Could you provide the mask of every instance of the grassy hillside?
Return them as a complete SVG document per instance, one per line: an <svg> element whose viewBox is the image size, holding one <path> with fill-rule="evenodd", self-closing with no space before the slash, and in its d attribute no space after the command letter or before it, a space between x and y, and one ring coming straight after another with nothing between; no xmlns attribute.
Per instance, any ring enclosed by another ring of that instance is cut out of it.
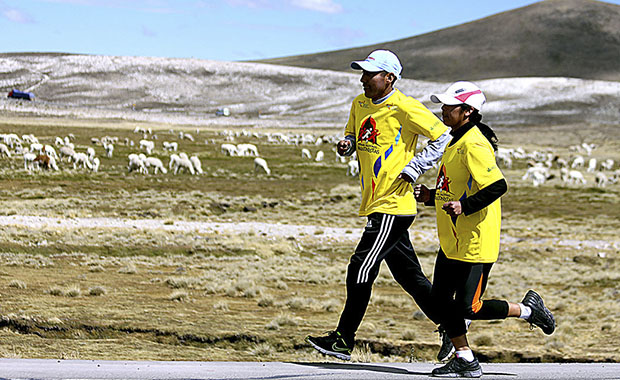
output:
<svg viewBox="0 0 620 380"><path fill-rule="evenodd" d="M347 71L352 60L364 59L370 51L380 48L390 49L399 55L404 67L403 74L405 78L440 81L452 81L462 79L476 80L494 78L533 76L554 76L612 80L620 80L620 6L595 0L546 0L529 6L491 16L472 22L405 39L349 49L315 54L271 59L261 62L303 67Z"/></svg>

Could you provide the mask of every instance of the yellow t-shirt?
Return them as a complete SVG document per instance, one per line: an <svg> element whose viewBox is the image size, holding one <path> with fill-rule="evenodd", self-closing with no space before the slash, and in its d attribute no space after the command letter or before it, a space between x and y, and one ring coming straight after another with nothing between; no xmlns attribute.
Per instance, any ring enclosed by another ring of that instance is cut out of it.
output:
<svg viewBox="0 0 620 380"><path fill-rule="evenodd" d="M448 129L432 112L416 99L407 96L396 89L393 94L380 104L375 104L363 94L356 97L352 104L349 118L345 131L345 136L352 135L356 137L356 149L360 170L359 176L362 193L362 199L359 211L361 217L377 212L393 215L415 215L417 211L411 184L402 180L397 180L397 177L414 156L419 134L434 140L438 138Z"/></svg>
<svg viewBox="0 0 620 380"><path fill-rule="evenodd" d="M454 145L446 147L440 165L436 185L435 201L439 241L443 251L448 258L467 262L484 263L494 262L498 259L501 222L501 203L499 199L483 209L467 216L462 214L455 218L451 217L441 208L445 202L461 200L474 194L492 183L504 178L502 173L496 164L494 152L491 145L478 128L474 126L461 137Z"/></svg>

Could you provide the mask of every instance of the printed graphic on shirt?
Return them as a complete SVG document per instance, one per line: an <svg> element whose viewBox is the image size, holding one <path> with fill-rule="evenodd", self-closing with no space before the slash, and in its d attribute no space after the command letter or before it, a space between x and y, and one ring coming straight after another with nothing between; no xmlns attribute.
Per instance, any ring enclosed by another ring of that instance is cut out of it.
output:
<svg viewBox="0 0 620 380"><path fill-rule="evenodd" d="M362 124L360 130L359 135L357 139L359 141L366 141L378 145L377 138L380 134L377 129L376 122L372 116L369 116Z"/></svg>

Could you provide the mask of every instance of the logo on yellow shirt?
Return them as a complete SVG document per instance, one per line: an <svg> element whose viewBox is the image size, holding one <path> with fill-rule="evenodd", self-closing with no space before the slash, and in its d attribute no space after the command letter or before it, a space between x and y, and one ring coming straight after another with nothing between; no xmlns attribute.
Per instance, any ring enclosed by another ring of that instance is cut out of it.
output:
<svg viewBox="0 0 620 380"><path fill-rule="evenodd" d="M357 138L358 142L360 141L364 141L372 143L378 146L377 138L380 134L377 129L376 122L370 115L362 124Z"/></svg>
<svg viewBox="0 0 620 380"><path fill-rule="evenodd" d="M451 181L446 175L446 170L444 165L442 165L437 178L436 186L436 190L446 192L451 194L450 189L450 185Z"/></svg>

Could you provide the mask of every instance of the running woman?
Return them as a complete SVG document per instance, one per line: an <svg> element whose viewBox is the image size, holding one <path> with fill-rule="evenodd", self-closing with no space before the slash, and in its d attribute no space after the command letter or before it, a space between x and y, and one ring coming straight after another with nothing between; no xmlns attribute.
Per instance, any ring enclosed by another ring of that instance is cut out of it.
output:
<svg viewBox="0 0 620 380"><path fill-rule="evenodd" d="M441 377L481 377L482 370L467 341L465 320L488 320L512 317L521 318L542 329L545 334L551 334L556 329L553 315L545 306L541 297L533 290L528 291L521 303L513 303L502 300L482 300L493 263L497 261L499 253L501 214L500 198L507 190L507 183L495 160L498 140L491 128L481 122L480 110L486 99L482 91L474 83L461 81L451 85L444 94L433 94L430 99L435 103L443 103L442 110L443 123L451 128L452 139L445 151L440 163L435 188L431 191L423 185L416 185L414 191L416 200L435 206L440 247L435 264L431 296L437 309L437 317L456 350L455 355L446 365L434 369L431 375Z"/></svg>

